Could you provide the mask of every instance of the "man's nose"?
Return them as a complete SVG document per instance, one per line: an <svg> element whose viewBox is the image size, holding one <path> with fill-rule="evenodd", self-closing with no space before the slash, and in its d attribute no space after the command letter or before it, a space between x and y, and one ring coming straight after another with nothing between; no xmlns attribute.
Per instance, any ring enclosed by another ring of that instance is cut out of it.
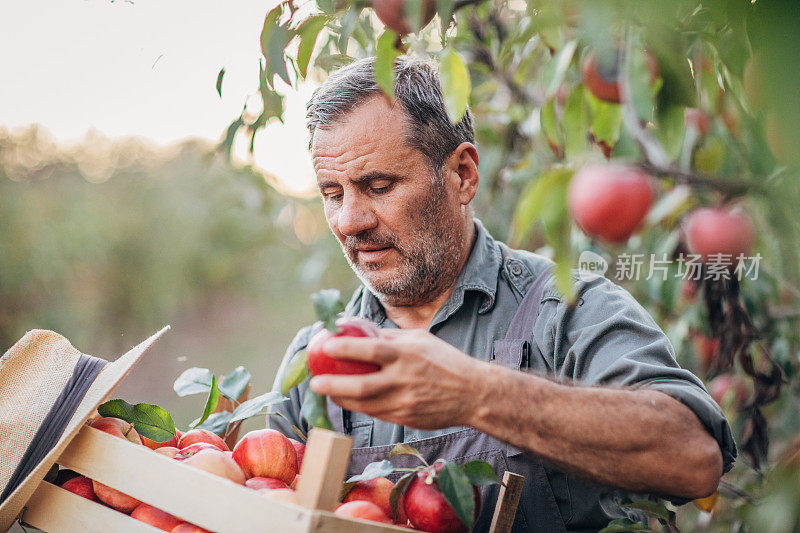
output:
<svg viewBox="0 0 800 533"><path fill-rule="evenodd" d="M337 223L339 231L346 236L354 236L362 232L373 228L377 226L377 218L372 210L363 202L356 198L350 197L348 199L346 194L338 214Z"/></svg>

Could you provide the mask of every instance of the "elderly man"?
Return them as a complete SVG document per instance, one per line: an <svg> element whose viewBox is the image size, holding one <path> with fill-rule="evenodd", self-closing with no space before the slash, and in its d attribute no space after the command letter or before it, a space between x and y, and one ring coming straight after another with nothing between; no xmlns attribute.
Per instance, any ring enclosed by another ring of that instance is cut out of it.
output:
<svg viewBox="0 0 800 533"><path fill-rule="evenodd" d="M350 473L358 473L369 462L386 458L394 443L410 442L431 459L487 459L501 473L507 469L527 477L513 530L517 531L596 531L617 517L642 518L619 503L634 493L654 493L682 502L711 494L737 454L728 424L695 375L678 367L669 341L645 310L625 291L604 278L579 276L580 303L571 311L547 278L552 262L534 253L511 249L493 238L473 215L470 204L478 189L478 158L470 113L455 125L448 119L434 66L404 57L398 61L395 100L387 100L374 81L373 60L359 60L333 74L314 94L308 105L312 157L327 222L362 284L348 304L345 315L365 317L383 328L378 339L335 338L324 344L330 356L377 363L382 369L374 374L351 376L320 375L294 389L269 424L291 436L291 424L306 428L299 413L305 387L330 397L329 412L335 426L355 439ZM318 324L301 330L288 350L276 382L280 382L287 363L322 326ZM488 494L476 530L487 530L495 500Z"/></svg>

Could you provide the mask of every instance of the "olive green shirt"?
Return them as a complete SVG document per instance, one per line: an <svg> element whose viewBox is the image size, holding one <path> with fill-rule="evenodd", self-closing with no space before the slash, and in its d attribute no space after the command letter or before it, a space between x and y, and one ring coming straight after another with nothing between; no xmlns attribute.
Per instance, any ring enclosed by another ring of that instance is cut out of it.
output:
<svg viewBox="0 0 800 533"><path fill-rule="evenodd" d="M720 408L711 398L698 378L677 365L671 343L649 314L623 289L604 277L582 272L576 281L581 297L570 318L565 302L552 284L545 288L538 317L533 325L532 346L528 369L560 382L582 385L639 388L662 391L689 407L720 445L726 473L731 467L737 452L730 428ZM475 219L476 238L469 257L456 282L451 295L434 316L428 330L468 355L485 361L491 358L493 340L503 339L522 298L535 277L553 264L550 260L526 251L512 250L492 238L480 222ZM618 506L619 499L638 496L600 485L546 465L546 471L567 529L571 531L595 530L604 527L611 519L625 517L636 519L641 516ZM438 436L463 428L455 427L432 431L426 431L395 425L358 413L351 413L351 433L355 447L380 446ZM368 318L382 327L397 327L386 315L383 307L376 297L362 286L354 293L344 315ZM291 423L307 431L300 415L301 400L308 381L289 392L289 399L276 409L286 418L270 416L270 426L292 436ZM276 381L277 387L292 356L307 345L310 337L322 327L318 324L301 330L288 349ZM676 498L674 503L686 503Z"/></svg>

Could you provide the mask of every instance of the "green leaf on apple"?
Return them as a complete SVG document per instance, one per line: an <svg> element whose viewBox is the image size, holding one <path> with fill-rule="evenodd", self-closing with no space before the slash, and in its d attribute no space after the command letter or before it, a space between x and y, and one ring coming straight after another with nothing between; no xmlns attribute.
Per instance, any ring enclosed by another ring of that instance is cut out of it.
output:
<svg viewBox="0 0 800 533"><path fill-rule="evenodd" d="M205 429L218 435L222 435L226 432L232 416L234 414L229 411L220 411L222 412L213 413L201 424L199 418L194 420L190 425L191 427L195 427L199 429Z"/></svg>
<svg viewBox="0 0 800 533"><path fill-rule="evenodd" d="M170 414L160 406L142 403L132 405L121 399L114 399L101 404L98 408L98 412L101 416L118 418L132 424L139 434L156 442L164 442L175 436L175 424Z"/></svg>
<svg viewBox="0 0 800 533"><path fill-rule="evenodd" d="M252 417L260 413L264 408L287 400L288 399L276 391L272 391L251 399L241 404L235 409L231 418L230 422L234 422Z"/></svg>
<svg viewBox="0 0 800 533"><path fill-rule="evenodd" d="M240 397L247 387L251 379L251 375L249 371L242 366L238 366L222 378L219 384L219 390L222 395L231 400L236 401Z"/></svg>
<svg viewBox="0 0 800 533"><path fill-rule="evenodd" d="M186 370L176 379L173 385L173 389L178 396L183 397L189 395L210 392L213 375L209 369L194 367Z"/></svg>
<svg viewBox="0 0 800 533"><path fill-rule="evenodd" d="M470 483L475 486L483 486L497 484L502 484L502 481L490 464L484 461L475 460L464 464L462 468L468 478Z"/></svg>
<svg viewBox="0 0 800 533"><path fill-rule="evenodd" d="M398 509L397 509L400 498L413 480L417 476L417 472L413 471L401 477L391 490L389 501L393 520L398 520Z"/></svg>
<svg viewBox="0 0 800 533"><path fill-rule="evenodd" d="M216 377L212 375L211 388L205 405L203 414L194 428L206 421L206 420L213 412L217 405L219 397L219 390Z"/></svg>
<svg viewBox="0 0 800 533"><path fill-rule="evenodd" d="M638 522L634 522L627 518L613 519L607 526L599 531L599 533L611 533L634 532L639 532L643 531L647 532L652 531L648 525Z"/></svg>
<svg viewBox="0 0 800 533"><path fill-rule="evenodd" d="M335 289L325 289L311 295L311 299L318 319L324 322L326 328L332 332L336 331L335 321L339 313L344 311L345 307L341 300L341 292Z"/></svg>
<svg viewBox="0 0 800 533"><path fill-rule="evenodd" d="M297 386L305 380L309 374L307 363L307 353L304 349L295 354L288 364L287 371L281 385L281 393L284 395L288 394L289 390Z"/></svg>
<svg viewBox="0 0 800 533"><path fill-rule="evenodd" d="M418 450L404 443L397 443L393 448L390 453L390 457L393 457L397 455L411 455L417 457L424 465L428 466L427 462Z"/></svg>
<svg viewBox="0 0 800 533"><path fill-rule="evenodd" d="M475 502L473 488L467 475L461 467L455 463L451 462L445 462L438 473L437 480L439 489L458 517L468 530L472 530L474 519Z"/></svg>
<svg viewBox="0 0 800 533"><path fill-rule="evenodd" d="M301 416L307 423L310 427L317 427L332 430L333 428L327 414L327 396L316 394L312 389L308 388L305 393L301 409Z"/></svg>

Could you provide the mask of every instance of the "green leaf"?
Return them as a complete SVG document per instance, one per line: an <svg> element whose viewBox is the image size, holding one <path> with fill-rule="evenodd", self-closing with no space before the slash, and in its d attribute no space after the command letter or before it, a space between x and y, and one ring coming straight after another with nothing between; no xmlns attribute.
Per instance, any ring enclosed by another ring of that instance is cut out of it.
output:
<svg viewBox="0 0 800 533"><path fill-rule="evenodd" d="M219 397L219 390L216 378L215 376L212 376L212 381L211 386L207 400L205 406L203 414L200 418L198 423L194 427L205 422L208 417L212 414L217 405Z"/></svg>
<svg viewBox="0 0 800 533"><path fill-rule="evenodd" d="M399 455L411 455L418 458L421 462L427 466L428 464L427 462L417 449L404 443L397 443L393 448L390 453L390 458Z"/></svg>
<svg viewBox="0 0 800 533"><path fill-rule="evenodd" d="M569 42L542 68L542 80L546 87L546 97L550 98L555 95L562 83L576 51L578 42L575 40Z"/></svg>
<svg viewBox="0 0 800 533"><path fill-rule="evenodd" d="M536 222L540 220L546 224L553 225L566 214L566 189L574 172L570 167L554 167L544 173L536 180L528 184L521 194L515 211L513 225L513 242L518 245L526 240Z"/></svg>
<svg viewBox="0 0 800 533"><path fill-rule="evenodd" d="M629 532L652 531L648 525L638 522L634 522L627 518L619 518L611 521L606 527L599 531L599 533L614 533Z"/></svg>
<svg viewBox="0 0 800 533"><path fill-rule="evenodd" d="M439 69L443 95L448 114L453 123L459 122L466 111L471 89L471 81L469 72L463 60L453 48L446 48L441 55Z"/></svg>
<svg viewBox="0 0 800 533"><path fill-rule="evenodd" d="M240 397L247 387L251 379L251 375L249 371L242 366L238 366L221 379L219 385L219 389L221 394L231 400L235 401Z"/></svg>
<svg viewBox="0 0 800 533"><path fill-rule="evenodd" d="M347 483L351 483L359 481L364 481L380 477L384 477L394 472L394 466L390 461L386 460L374 462L367 465L361 474L350 477L347 481Z"/></svg>
<svg viewBox="0 0 800 533"><path fill-rule="evenodd" d="M563 153L564 141L564 136L556 111L556 99L552 98L546 102L540 111L540 117L541 127L548 141L555 146Z"/></svg>
<svg viewBox="0 0 800 533"><path fill-rule="evenodd" d="M502 484L502 481L493 468L489 463L483 461L475 460L464 464L462 468L467 476L471 484L477 486L483 486L497 484Z"/></svg>
<svg viewBox="0 0 800 533"><path fill-rule="evenodd" d="M620 504L625 507L642 510L648 515L656 518L670 525L675 525L675 513L666 507L663 502L646 499L642 499L633 502L629 501L624 501Z"/></svg>
<svg viewBox="0 0 800 533"><path fill-rule="evenodd" d="M324 322L327 329L334 332L336 331L335 321L338 314L344 311L345 307L341 300L341 295L339 291L335 289L327 289L316 292L310 296L318 319Z"/></svg>
<svg viewBox="0 0 800 533"><path fill-rule="evenodd" d="M223 66L218 73L216 83L216 90L220 98L222 97L221 91L222 89L222 83L225 72L225 68Z"/></svg>
<svg viewBox="0 0 800 533"><path fill-rule="evenodd" d="M604 102L596 98L594 95L587 91L586 94L592 116L591 121L591 130L596 142L603 142L610 147L613 147L619 139L623 122L623 110L621 105Z"/></svg>
<svg viewBox="0 0 800 533"><path fill-rule="evenodd" d="M194 427L208 430L218 435L223 435L226 431L228 426L231 421L232 413L229 411L220 411L222 412L212 413L204 422L200 423L200 417L191 422L190 427Z"/></svg>
<svg viewBox="0 0 800 533"><path fill-rule="evenodd" d="M400 52L396 49L395 44L397 38L397 34L391 30L387 29L378 39L377 43L375 64L374 69L376 82L381 89L390 100L394 100L395 72L394 67L395 59L400 56Z"/></svg>
<svg viewBox="0 0 800 533"><path fill-rule="evenodd" d="M589 124L589 112L584 93L585 91L581 85L572 90L566 100L563 113L562 122L565 138L565 150L567 157L572 157L580 154L588 149L587 133Z"/></svg>
<svg viewBox="0 0 800 533"><path fill-rule="evenodd" d="M260 413L263 408L288 400L277 391L272 391L251 399L241 404L235 409L231 418L230 422L247 419Z"/></svg>
<svg viewBox="0 0 800 533"><path fill-rule="evenodd" d="M298 50L298 68L301 76L305 78L307 74L307 68L317 40L320 32L326 25L328 18L324 15L313 15L304 21L300 26L297 31L300 36L300 42Z"/></svg>
<svg viewBox="0 0 800 533"><path fill-rule="evenodd" d="M392 513L392 518L396 521L398 517L398 509L397 509L400 497L402 496L409 485L417 475L417 470L406 474L399 479L390 492L389 502Z"/></svg>
<svg viewBox="0 0 800 533"><path fill-rule="evenodd" d="M438 486L441 492L456 514L468 530L472 530L474 522L474 515L475 505L473 489L468 477L461 467L455 463L451 462L445 462L442 468L438 473Z"/></svg>
<svg viewBox="0 0 800 533"><path fill-rule="evenodd" d="M301 409L301 416L307 423L310 427L320 427L326 429L332 430L333 428L327 414L327 396L315 394L312 389L308 388L305 393Z"/></svg>
<svg viewBox="0 0 800 533"><path fill-rule="evenodd" d="M285 56L285 49L294 36L294 32L289 29L288 22L282 25L278 24L283 11L283 4L280 4L270 11L265 18L260 40L262 52L266 60L266 65L267 79L271 86L274 86L273 78L276 73L286 83L291 85L286 65Z"/></svg>
<svg viewBox="0 0 800 533"><path fill-rule="evenodd" d="M295 354L288 364L287 371L281 385L281 393L284 395L288 394L290 389L297 386L305 380L309 374L307 363L307 353L304 349Z"/></svg>
<svg viewBox="0 0 800 533"><path fill-rule="evenodd" d="M175 436L175 424L170 414L159 406L142 403L132 405L120 399L114 399L101 404L98 408L98 413L104 417L112 417L121 419L132 424L138 433L156 442L165 442Z"/></svg>
<svg viewBox="0 0 800 533"><path fill-rule="evenodd" d="M186 370L176 379L173 385L173 389L178 396L182 397L193 394L206 393L211 389L213 375L209 369L194 367Z"/></svg>

